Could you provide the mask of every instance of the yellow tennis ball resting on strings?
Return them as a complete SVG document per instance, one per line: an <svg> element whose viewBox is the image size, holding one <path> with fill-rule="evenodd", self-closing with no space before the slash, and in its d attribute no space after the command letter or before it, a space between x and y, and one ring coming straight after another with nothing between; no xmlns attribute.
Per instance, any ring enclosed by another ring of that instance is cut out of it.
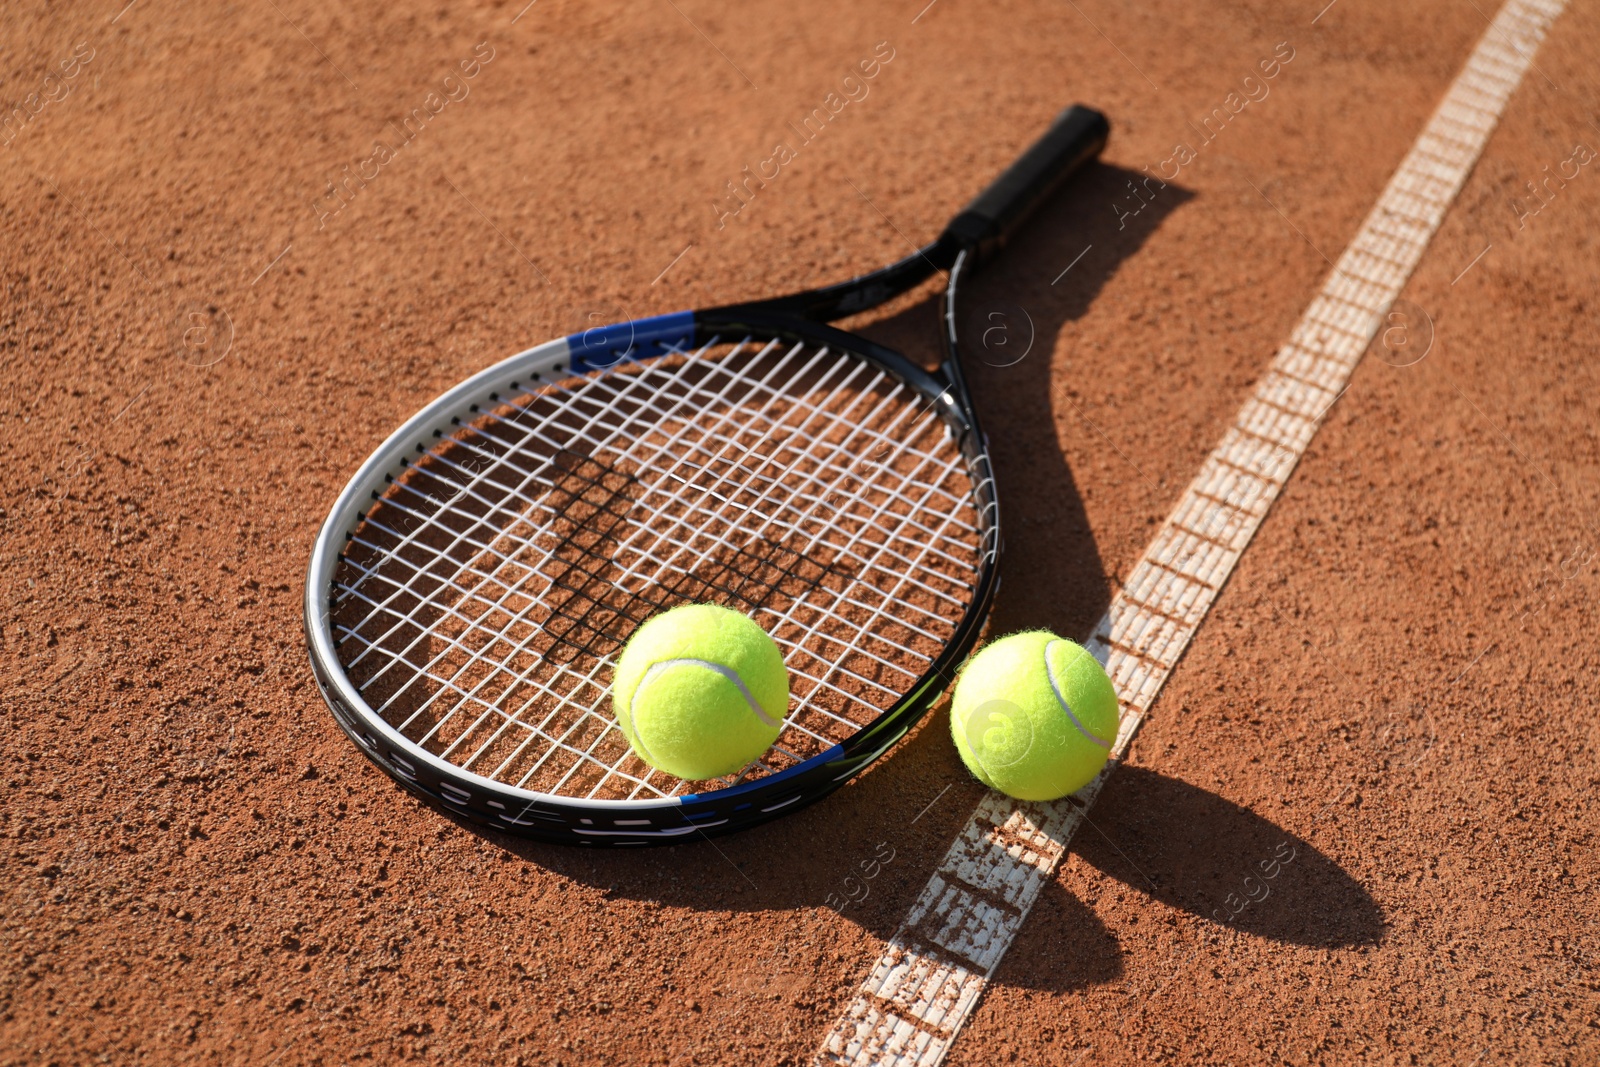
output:
<svg viewBox="0 0 1600 1067"><path fill-rule="evenodd" d="M648 764L683 779L694 781L730 775L763 755L779 735L790 700L788 676L778 644L757 623L739 612L710 603L679 606L649 619L632 634L618 662L612 692L613 714L635 753Z"/></svg>

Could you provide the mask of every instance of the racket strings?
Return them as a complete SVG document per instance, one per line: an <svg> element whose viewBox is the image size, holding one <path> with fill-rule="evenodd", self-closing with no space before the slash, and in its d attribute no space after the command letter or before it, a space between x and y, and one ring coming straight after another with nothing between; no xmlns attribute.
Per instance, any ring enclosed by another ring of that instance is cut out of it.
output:
<svg viewBox="0 0 1600 1067"><path fill-rule="evenodd" d="M694 597L694 599L699 599L699 597Z"/></svg>
<svg viewBox="0 0 1600 1067"><path fill-rule="evenodd" d="M476 774L542 792L610 799L673 795L693 788L638 761L612 722L607 694L613 661L633 627L674 604L708 600L747 610L777 638L795 685L790 717L773 752L742 775L770 773L821 752L872 720L915 683L948 641L965 609L990 545L986 522L973 508L973 473L924 395L856 356L813 346L746 343L702 350L551 385L500 402L406 467L356 530L338 572L333 609L341 660L369 703L413 742Z"/></svg>
<svg viewBox="0 0 1600 1067"><path fill-rule="evenodd" d="M828 494L837 494L840 487L836 485L825 487ZM950 505L958 504L960 502L952 497L943 503ZM922 526L922 532L931 534L935 531ZM718 435L708 432L704 436L708 438L714 438ZM810 498L819 503L825 502L815 497ZM921 525L912 520L911 525L916 526ZM972 531L970 525L965 527L968 532ZM890 446L885 446L885 453L886 455ZM910 562L902 557L901 562ZM669 476L676 472L668 471ZM947 562L955 562L953 561L947 557ZM895 447L901 447L897 441ZM805 494L795 494L802 497ZM857 562L864 562L864 560L857 560ZM524 497L524 503L528 502ZM835 505L834 511L838 510ZM481 544L477 546L482 548Z"/></svg>

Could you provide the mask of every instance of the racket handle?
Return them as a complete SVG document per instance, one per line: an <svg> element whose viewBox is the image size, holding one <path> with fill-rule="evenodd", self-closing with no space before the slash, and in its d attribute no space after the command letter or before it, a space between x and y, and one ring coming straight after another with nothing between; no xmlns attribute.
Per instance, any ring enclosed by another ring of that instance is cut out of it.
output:
<svg viewBox="0 0 1600 1067"><path fill-rule="evenodd" d="M1099 155L1109 136L1109 123L1102 113L1081 105L1073 105L1060 114L1047 132L949 223L939 243L968 250L976 259L974 266L987 262L1011 238L1031 213L1083 164Z"/></svg>

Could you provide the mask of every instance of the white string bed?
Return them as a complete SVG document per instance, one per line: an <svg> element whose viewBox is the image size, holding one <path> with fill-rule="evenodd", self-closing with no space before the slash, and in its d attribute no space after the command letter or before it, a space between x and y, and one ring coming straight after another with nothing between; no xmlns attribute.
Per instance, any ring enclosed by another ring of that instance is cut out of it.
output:
<svg viewBox="0 0 1600 1067"><path fill-rule="evenodd" d="M923 393L856 355L808 345L746 340L542 385L514 398L484 398L478 417L397 473L353 536L336 574L332 616L342 665L369 705L418 746L489 780L551 794L592 799L654 798L703 791L790 767L850 737L909 690L951 638L971 599L990 535L980 528L968 462ZM655 613L688 602L716 602L750 614L778 641L791 677L791 712L775 747L734 777L696 787L650 767L634 756L612 718L609 691L614 661L631 632Z"/></svg>

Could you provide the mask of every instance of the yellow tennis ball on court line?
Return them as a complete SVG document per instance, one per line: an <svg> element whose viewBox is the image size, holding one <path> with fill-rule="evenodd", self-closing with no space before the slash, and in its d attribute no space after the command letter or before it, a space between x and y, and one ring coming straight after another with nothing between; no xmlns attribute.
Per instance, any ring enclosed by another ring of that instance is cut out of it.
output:
<svg viewBox="0 0 1600 1067"><path fill-rule="evenodd" d="M761 756L778 737L790 700L788 675L777 643L756 622L736 611L709 603L676 607L645 622L628 640L618 664L612 691L613 714L635 753L650 765L688 781L729 775Z"/></svg>
<svg viewBox="0 0 1600 1067"><path fill-rule="evenodd" d="M1042 630L1014 634L990 643L967 663L957 682L951 705L951 732L964 764L985 784L1019 800L1054 800L1088 785L1106 763L1119 726L1119 710L1114 686L1097 661L1083 647Z"/></svg>

